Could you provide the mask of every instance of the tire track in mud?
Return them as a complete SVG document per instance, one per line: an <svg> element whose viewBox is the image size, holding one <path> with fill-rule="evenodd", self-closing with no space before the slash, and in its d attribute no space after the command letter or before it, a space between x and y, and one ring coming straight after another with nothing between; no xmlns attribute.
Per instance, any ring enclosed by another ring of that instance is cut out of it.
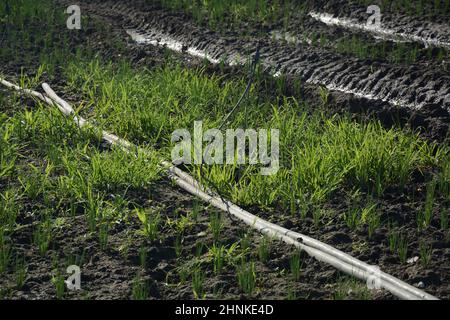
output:
<svg viewBox="0 0 450 320"><path fill-rule="evenodd" d="M329 26L336 26L351 30L359 30L370 34L376 38L396 42L416 42L422 44L426 47L432 46L450 49L450 28L448 25L425 22L419 25L410 18L404 17L394 21L390 18L382 19L380 27L373 27L365 23L360 21L369 16L364 12L358 12L360 19L354 19L346 17L339 17L329 13L323 13L311 11L308 15L314 19L323 23Z"/></svg>
<svg viewBox="0 0 450 320"><path fill-rule="evenodd" d="M261 51L261 62L267 72L277 75L283 74L300 77L304 82L327 87L329 89L367 99L387 102L393 105L417 109L425 108L446 117L450 114L450 78L447 72L419 67L415 65L392 65L388 63L376 62L371 64L367 61L342 55L319 48L309 46L287 45L272 40L270 34L263 38L250 37L246 38L228 34L222 35L202 27L197 26L181 15L156 8L150 8L140 1L129 5L115 0L98 3L92 2L82 4L83 9L90 13L109 18L138 37L138 41L155 45L164 45L173 50L185 52L198 57L204 57L214 63L223 61L231 65L244 63L260 44Z"/></svg>

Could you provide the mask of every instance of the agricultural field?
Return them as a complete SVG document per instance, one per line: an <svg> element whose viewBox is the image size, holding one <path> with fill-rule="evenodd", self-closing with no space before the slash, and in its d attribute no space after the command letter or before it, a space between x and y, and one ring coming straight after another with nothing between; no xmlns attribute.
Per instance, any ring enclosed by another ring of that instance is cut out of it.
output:
<svg viewBox="0 0 450 320"><path fill-rule="evenodd" d="M345 300L450 299L450 51L450 1L376 1L211 0L207 1L155 0L1 0L0 9L0 300Z"/></svg>

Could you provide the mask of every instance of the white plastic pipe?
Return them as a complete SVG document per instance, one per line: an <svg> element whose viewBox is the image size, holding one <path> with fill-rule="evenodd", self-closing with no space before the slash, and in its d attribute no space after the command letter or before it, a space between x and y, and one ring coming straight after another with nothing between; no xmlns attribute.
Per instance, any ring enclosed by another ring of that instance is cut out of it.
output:
<svg viewBox="0 0 450 320"><path fill-rule="evenodd" d="M304 250L310 255L321 261L329 263L340 270L364 280L370 280L374 275L373 267L345 253L317 240L302 234L294 232L259 218L232 203L217 196L204 192L205 188L196 180L191 176L178 168L163 160L162 165L168 169L171 177L180 187L222 210L230 213L261 232L278 238L284 241L297 246ZM399 297L405 299L436 299L435 297L424 292L386 273L380 271L376 275L383 284L382 286L394 293ZM73 109L69 104L57 96L55 92L46 84L43 84L43 88L49 97L54 100L65 108L67 114L73 114ZM107 132L103 132L105 140L113 144L118 144L125 148L129 148L133 145L129 142ZM87 123L84 119L82 123Z"/></svg>
<svg viewBox="0 0 450 320"><path fill-rule="evenodd" d="M26 95L38 98L38 99L49 104L53 104L53 102L44 95L38 92L28 89L22 88L19 86L7 81L2 78L0 78L0 83L7 87L8 88L24 93Z"/></svg>
<svg viewBox="0 0 450 320"><path fill-rule="evenodd" d="M379 274L374 275L374 271L367 271L355 265L342 260L337 257L319 249L309 246L301 240L303 238L294 238L289 236L290 231L281 227L273 228L274 224L257 217L249 213L226 200L223 200L219 197L210 195L174 174L171 174L171 178L181 187L185 190L218 208L229 213L238 218L248 225L267 235L281 240L287 243L295 246L303 250L316 259L331 265L337 269L343 272L368 282L373 281L378 281L378 285L382 288L386 289L394 295L402 299L413 300L436 300L437 298L422 291L417 289L416 293L410 290L404 290L404 286L398 286L398 284L387 281ZM399 284L403 281L397 279Z"/></svg>
<svg viewBox="0 0 450 320"><path fill-rule="evenodd" d="M398 279L381 271L374 276L373 267L349 255L326 244L302 234L294 232L262 219L246 211L227 200L225 200L206 189L190 175L164 160L161 165L168 169L169 177L180 187L216 207L231 214L262 233L281 240L288 244L296 246L318 260L329 264L343 272L366 281L378 281L378 285L401 299L420 300L437 300L437 298ZM53 91L48 84L43 83L43 88L48 97L34 91L22 88L0 79L2 84L13 89L38 98L50 105L56 105L65 116L74 115L74 109ZM121 146L124 150L139 149L135 145L108 132L102 131L103 137L108 143ZM75 116L74 119L80 127L90 124L84 118Z"/></svg>

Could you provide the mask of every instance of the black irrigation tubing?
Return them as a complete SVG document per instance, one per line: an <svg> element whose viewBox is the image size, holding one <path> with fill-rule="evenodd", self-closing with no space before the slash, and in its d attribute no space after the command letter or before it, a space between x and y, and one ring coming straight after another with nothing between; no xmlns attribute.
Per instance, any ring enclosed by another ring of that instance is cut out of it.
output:
<svg viewBox="0 0 450 320"><path fill-rule="evenodd" d="M221 125L219 126L218 130L221 130L224 126L228 120L235 112L239 107L244 99L247 95L251 87L252 83L253 83L257 65L260 59L260 46L258 46L254 57L251 66L250 74L248 82L244 92L243 93L239 99L236 104L223 120Z"/></svg>
<svg viewBox="0 0 450 320"><path fill-rule="evenodd" d="M224 118L221 124L218 129L219 131L223 129L228 120L237 110L240 106L244 99L248 94L255 77L256 69L260 59L260 45L258 45L257 49L252 61L250 68L249 78L245 89L235 105L231 110ZM226 200L220 195L219 187L211 180L203 174L203 161L202 161L199 169L199 173L201 180L205 180L208 184L212 186L216 192L217 195L221 197L222 200ZM245 128L247 125L247 109L245 105L245 116L244 114L245 122ZM230 218L233 219L233 217L229 210L226 210Z"/></svg>
<svg viewBox="0 0 450 320"><path fill-rule="evenodd" d="M200 183L187 173L175 167L166 161L162 161L161 165L167 169L169 177L179 186L188 192L198 197L221 210L229 212L249 226L264 234L281 240L288 244L299 248L318 260L329 264L339 270L350 275L373 284L378 284L380 288L384 288L398 298L412 300L436 300L439 299L380 270L374 271L374 267L355 258L331 246L302 234L294 232L260 218L244 210L233 203L218 196L203 187ZM71 116L80 128L86 126L97 128L90 124L83 118L75 115L72 107L52 90L47 83L42 85L46 95L28 89L24 89L5 80L0 78L0 83L11 89L18 91L24 94L38 98L51 106L56 106L65 116ZM136 145L107 132L102 130L103 139L112 145L116 145L127 151L139 149Z"/></svg>

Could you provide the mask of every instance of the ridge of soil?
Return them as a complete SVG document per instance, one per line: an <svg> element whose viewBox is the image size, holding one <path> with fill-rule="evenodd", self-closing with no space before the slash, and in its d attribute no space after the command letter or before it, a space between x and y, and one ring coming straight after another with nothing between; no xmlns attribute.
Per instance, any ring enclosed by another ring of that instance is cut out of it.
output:
<svg viewBox="0 0 450 320"><path fill-rule="evenodd" d="M174 13L140 1L127 5L117 1L81 3L84 11L105 18L113 25L127 29L134 29L154 40L168 35L187 46L207 52L212 58L219 60L224 57L231 59L250 55L254 53L257 47L261 46L261 62L266 74L280 73L292 83L299 79L306 89L306 95L312 92L315 99L319 96L317 88L327 85L331 90L330 113L348 112L366 116L377 117L388 126L394 124L406 125L424 131L425 135L433 139L443 141L448 137L450 120L450 75L439 66L422 64L398 65L377 61L364 60L328 51L324 48L284 44L266 37L238 37L234 31L222 34L197 25L181 12ZM370 99L359 94L370 96Z"/></svg>

